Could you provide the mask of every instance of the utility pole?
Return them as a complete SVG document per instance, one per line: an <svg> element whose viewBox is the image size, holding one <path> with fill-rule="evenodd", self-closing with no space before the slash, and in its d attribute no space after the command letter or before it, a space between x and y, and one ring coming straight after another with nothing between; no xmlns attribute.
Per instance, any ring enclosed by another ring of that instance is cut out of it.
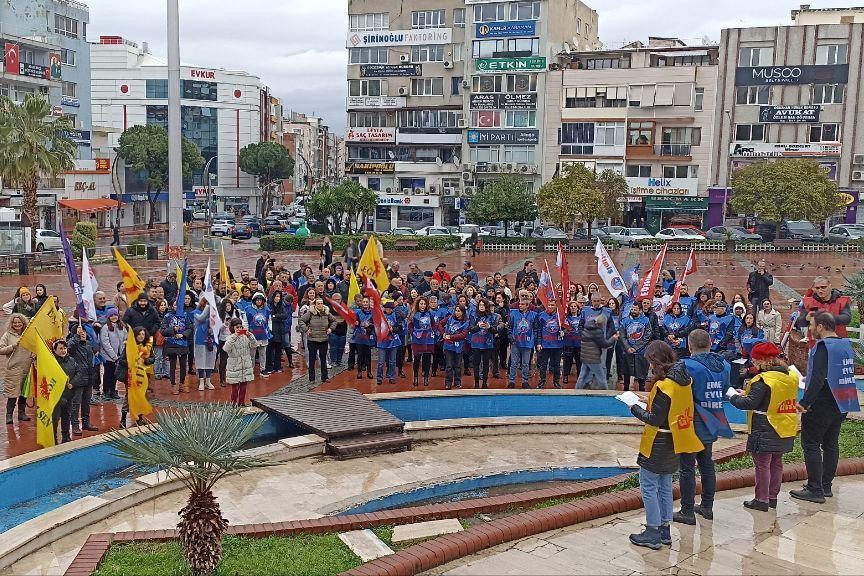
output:
<svg viewBox="0 0 864 576"><path fill-rule="evenodd" d="M168 67L168 154L169 158L168 215L168 246L177 247L184 245L184 221L183 214L184 200L182 176L182 148L180 92L180 56L179 33L179 0L167 0L167 45Z"/></svg>

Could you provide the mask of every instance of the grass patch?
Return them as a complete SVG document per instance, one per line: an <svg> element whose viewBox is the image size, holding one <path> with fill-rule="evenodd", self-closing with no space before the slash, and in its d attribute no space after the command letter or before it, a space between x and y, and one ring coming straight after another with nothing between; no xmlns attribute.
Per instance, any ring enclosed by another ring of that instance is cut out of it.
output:
<svg viewBox="0 0 864 576"><path fill-rule="evenodd" d="M330 576L356 567L363 564L335 534L322 535L301 535L293 537L274 537L261 539L226 536L223 541L224 551L218 574L229 576L251 574L286 575L300 574ZM171 541L163 543L143 542L112 546L95 576L185 576L190 574L177 541Z"/></svg>

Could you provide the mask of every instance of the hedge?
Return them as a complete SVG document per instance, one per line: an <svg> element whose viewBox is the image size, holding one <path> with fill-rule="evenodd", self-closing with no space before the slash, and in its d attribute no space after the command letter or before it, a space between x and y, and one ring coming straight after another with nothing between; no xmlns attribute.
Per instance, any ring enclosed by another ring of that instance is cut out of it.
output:
<svg viewBox="0 0 864 576"><path fill-rule="evenodd" d="M442 251L459 247L459 238L454 236L409 236L375 235L386 251L396 251L396 241L414 241L418 243L417 250L428 251ZM305 246L305 238L289 234L272 234L261 237L259 243L261 250L268 251L300 251L304 250L315 251L320 249ZM330 235L334 253L338 254L344 250L348 243L352 239L359 243L362 239L362 235ZM310 239L321 239L323 235L311 235Z"/></svg>

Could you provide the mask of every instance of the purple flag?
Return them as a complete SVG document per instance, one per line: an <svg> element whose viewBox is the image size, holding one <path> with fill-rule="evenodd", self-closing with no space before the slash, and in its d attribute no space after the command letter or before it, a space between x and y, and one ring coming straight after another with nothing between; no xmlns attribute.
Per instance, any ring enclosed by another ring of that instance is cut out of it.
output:
<svg viewBox="0 0 864 576"><path fill-rule="evenodd" d="M66 271L70 285L75 294L76 302L76 309L78 318L87 319L88 315L83 302L83 289L79 279L72 251L61 218L60 223L60 234Z"/></svg>

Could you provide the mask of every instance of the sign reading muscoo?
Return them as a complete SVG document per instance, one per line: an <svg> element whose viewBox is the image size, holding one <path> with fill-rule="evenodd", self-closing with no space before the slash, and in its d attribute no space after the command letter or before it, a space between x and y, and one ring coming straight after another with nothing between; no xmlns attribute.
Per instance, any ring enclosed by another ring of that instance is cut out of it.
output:
<svg viewBox="0 0 864 576"><path fill-rule="evenodd" d="M737 67L735 82L737 86L764 85L789 85L847 83L849 68L848 64L840 65L809 65L787 66L749 67Z"/></svg>
<svg viewBox="0 0 864 576"><path fill-rule="evenodd" d="M470 109L479 110L514 109L529 110L537 109L537 93L475 93L471 94L470 105Z"/></svg>
<svg viewBox="0 0 864 576"><path fill-rule="evenodd" d="M759 123L819 123L821 107L816 105L790 105L788 106L760 106Z"/></svg>
<svg viewBox="0 0 864 576"><path fill-rule="evenodd" d="M401 77L422 76L422 64L402 64L398 65L376 64L365 64L360 66L360 77Z"/></svg>

